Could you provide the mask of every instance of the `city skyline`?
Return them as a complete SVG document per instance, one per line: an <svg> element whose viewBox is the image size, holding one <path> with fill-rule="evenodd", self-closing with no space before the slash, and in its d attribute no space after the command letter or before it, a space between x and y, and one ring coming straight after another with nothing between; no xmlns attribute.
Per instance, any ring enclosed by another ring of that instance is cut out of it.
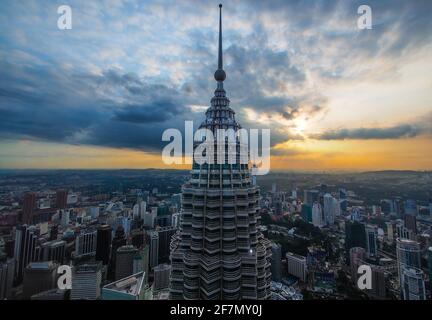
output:
<svg viewBox="0 0 432 320"><path fill-rule="evenodd" d="M0 168L113 168L189 168L164 166L161 160L162 130L173 127L182 128L185 120L194 120L196 127L203 119L203 111L209 107L208 92L213 91L211 75L215 69L216 37L216 2L188 1L180 4L168 1L130 1L90 3L71 1L73 25L71 30L58 30L57 25L59 3L24 1L7 3L1 11L0 53L3 76L0 82ZM432 170L432 145L430 123L432 118L430 73L432 65L430 2L383 1L371 4L373 21L371 30L357 29L359 1L314 2L313 6L298 1L265 3L245 1L227 4L224 38L225 69L229 75L225 82L237 118L247 128L272 128L271 170L329 171L336 170Z"/></svg>

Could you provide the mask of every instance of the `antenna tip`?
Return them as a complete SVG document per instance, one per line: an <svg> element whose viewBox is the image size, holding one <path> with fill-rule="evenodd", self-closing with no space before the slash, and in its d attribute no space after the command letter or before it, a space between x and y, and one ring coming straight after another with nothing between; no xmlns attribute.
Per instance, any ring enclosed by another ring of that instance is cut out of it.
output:
<svg viewBox="0 0 432 320"><path fill-rule="evenodd" d="M222 8L222 4L219 4L219 8Z"/></svg>

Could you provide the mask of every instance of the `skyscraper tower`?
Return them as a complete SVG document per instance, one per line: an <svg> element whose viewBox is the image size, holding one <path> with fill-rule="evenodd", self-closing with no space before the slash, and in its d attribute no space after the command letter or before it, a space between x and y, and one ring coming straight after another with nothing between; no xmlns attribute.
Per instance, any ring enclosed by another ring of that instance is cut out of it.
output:
<svg viewBox="0 0 432 320"><path fill-rule="evenodd" d="M258 204L259 188L253 184L248 164L240 164L239 142L237 142L235 153L236 163L232 164L200 164L194 159L190 180L182 188L182 205L180 229L172 238L171 247L172 270L170 280L170 295L172 299L266 299L270 297L270 289L271 273L270 268L271 244L259 231L260 219ZM222 21L221 4L220 8L219 31L218 68L214 75L217 85L214 96L211 100L211 105L206 112L206 118L200 127L216 133L217 129L232 129L236 131L241 128L234 118L235 113L230 107L223 85L226 75L223 69L222 44ZM227 141L223 147L229 150Z"/></svg>

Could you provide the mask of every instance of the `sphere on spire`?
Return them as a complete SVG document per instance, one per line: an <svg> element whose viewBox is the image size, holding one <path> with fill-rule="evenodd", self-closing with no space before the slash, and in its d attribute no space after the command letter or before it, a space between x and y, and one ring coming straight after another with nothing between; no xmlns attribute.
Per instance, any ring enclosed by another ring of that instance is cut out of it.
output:
<svg viewBox="0 0 432 320"><path fill-rule="evenodd" d="M224 81L226 78L226 74L224 70L223 69L219 69L215 71L214 77L216 81Z"/></svg>

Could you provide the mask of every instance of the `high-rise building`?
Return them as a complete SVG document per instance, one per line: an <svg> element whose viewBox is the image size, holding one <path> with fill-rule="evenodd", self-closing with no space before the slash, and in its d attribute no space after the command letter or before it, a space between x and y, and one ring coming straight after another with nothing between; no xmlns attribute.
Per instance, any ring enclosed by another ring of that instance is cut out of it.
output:
<svg viewBox="0 0 432 320"><path fill-rule="evenodd" d="M137 248L139 248L138 249L143 247L145 243L145 235L144 230L137 229L133 229L131 232L130 237L131 235L131 244Z"/></svg>
<svg viewBox="0 0 432 320"><path fill-rule="evenodd" d="M409 267L403 267L402 270L401 280L401 284L402 298L405 300L426 300L425 286L424 275L422 270L417 268Z"/></svg>
<svg viewBox="0 0 432 320"><path fill-rule="evenodd" d="M366 257L366 251L364 248L358 247L354 247L349 250L350 261L351 274L351 278L356 284L358 277L358 269L361 264L362 266L362 264Z"/></svg>
<svg viewBox="0 0 432 320"><path fill-rule="evenodd" d="M323 208L325 221L326 225L330 226L334 224L336 214L335 210L336 210L335 206L335 202L337 201L334 197L327 193L327 194L324 195L323 200L324 204Z"/></svg>
<svg viewBox="0 0 432 320"><path fill-rule="evenodd" d="M430 217L432 217L432 198L430 198L429 201L429 207Z"/></svg>
<svg viewBox="0 0 432 320"><path fill-rule="evenodd" d="M144 201L140 201L139 204L139 209L140 215L138 216L142 219L144 219L145 213L146 215L147 207L147 203Z"/></svg>
<svg viewBox="0 0 432 320"><path fill-rule="evenodd" d="M127 241L123 227L121 226L122 225L118 226L115 232L115 235L112 242L111 255L109 267L109 278L111 279L115 279L115 273L116 259L117 249L121 247L121 246L125 246Z"/></svg>
<svg viewBox="0 0 432 320"><path fill-rule="evenodd" d="M365 229L366 235L366 252L368 256L369 257L373 257L377 255L378 246L377 245L377 240L378 230L377 226L367 225Z"/></svg>
<svg viewBox="0 0 432 320"><path fill-rule="evenodd" d="M60 210L61 218L61 225L64 227L68 226L70 222L70 210L68 209L62 209Z"/></svg>
<svg viewBox="0 0 432 320"><path fill-rule="evenodd" d="M323 212L321 204L319 202L315 202L314 204L313 202L312 213L312 222L315 227L320 227L324 226L325 222L324 221Z"/></svg>
<svg viewBox="0 0 432 320"><path fill-rule="evenodd" d="M402 239L414 240L416 239L416 235L413 232L413 231L407 228L406 229L405 223L401 220L397 220L396 224L395 225L396 237Z"/></svg>
<svg viewBox="0 0 432 320"><path fill-rule="evenodd" d="M340 188L339 191L340 209L343 213L347 212L348 204L348 193L346 189L342 188Z"/></svg>
<svg viewBox="0 0 432 320"><path fill-rule="evenodd" d="M111 234L112 230L110 226L106 224L98 227L97 231L96 242L96 260L98 261L102 261L103 265L107 265L109 263L111 244Z"/></svg>
<svg viewBox="0 0 432 320"><path fill-rule="evenodd" d="M99 299L101 294L102 274L102 266L101 262L94 264L81 264L73 267L72 283L72 287L70 297L71 300L94 300Z"/></svg>
<svg viewBox="0 0 432 320"><path fill-rule="evenodd" d="M273 242L271 246L272 253L271 260L271 268L272 280L280 282L282 278L281 270L282 272L282 253L281 246L278 244Z"/></svg>
<svg viewBox="0 0 432 320"><path fill-rule="evenodd" d="M313 223L313 217L312 210L312 206L311 206L307 204L302 204L301 207L301 215L304 221L308 222Z"/></svg>
<svg viewBox="0 0 432 320"><path fill-rule="evenodd" d="M148 280L148 277L150 261L149 262L150 254L149 256L150 251L150 247L148 244L144 244L146 245L141 246L137 255L134 257L133 262L133 274L138 273L144 271L145 273L145 281L147 284Z"/></svg>
<svg viewBox="0 0 432 320"><path fill-rule="evenodd" d="M53 261L58 263L62 265L65 257L66 247L66 242L62 240L53 240L55 241L50 241L42 244L41 247L41 260L44 261Z"/></svg>
<svg viewBox="0 0 432 320"><path fill-rule="evenodd" d="M159 259L159 233L156 231L152 231L150 234L150 268L152 269L160 263L158 263Z"/></svg>
<svg viewBox="0 0 432 320"><path fill-rule="evenodd" d="M417 220L415 215L409 214L404 214L403 219L404 217L404 226L413 233L416 234L417 232Z"/></svg>
<svg viewBox="0 0 432 320"><path fill-rule="evenodd" d="M171 226L176 229L179 227L180 219L180 213L174 213L173 215L172 213L171 222Z"/></svg>
<svg viewBox="0 0 432 320"><path fill-rule="evenodd" d="M432 283L432 247L429 247L428 250L428 266L430 283Z"/></svg>
<svg viewBox="0 0 432 320"><path fill-rule="evenodd" d="M404 214L407 215L411 215L416 216L417 214L417 203L415 200L411 199L407 199L404 203Z"/></svg>
<svg viewBox="0 0 432 320"><path fill-rule="evenodd" d="M358 222L351 222L347 221L345 225L345 249L347 253L347 260L349 260L349 252L351 248L356 247L360 247L366 249L366 235L365 228L364 224L362 224Z"/></svg>
<svg viewBox="0 0 432 320"><path fill-rule="evenodd" d="M15 268L15 278L17 283L21 283L23 277L24 269L30 262L37 261L39 257L37 249L38 240L37 229L35 226L22 225L17 227L15 235L15 241L14 256L16 261Z"/></svg>
<svg viewBox="0 0 432 320"><path fill-rule="evenodd" d="M377 299L385 299L387 295L386 284L386 271L384 267L377 265L370 265L372 272L372 288L369 290L367 290L367 294L371 297Z"/></svg>
<svg viewBox="0 0 432 320"><path fill-rule="evenodd" d="M92 219L96 219L98 218L100 213L100 209L99 206L93 206L88 209L90 216Z"/></svg>
<svg viewBox="0 0 432 320"><path fill-rule="evenodd" d="M0 257L0 300L9 299L13 298L12 297L12 290L15 271L15 263L14 259L5 257Z"/></svg>
<svg viewBox="0 0 432 320"><path fill-rule="evenodd" d="M67 205L67 199L68 195L66 190L57 190L56 195L56 208L59 209L66 209Z"/></svg>
<svg viewBox="0 0 432 320"><path fill-rule="evenodd" d="M317 190L304 190L304 203L305 203L312 206L314 203L319 201L319 191Z"/></svg>
<svg viewBox="0 0 432 320"><path fill-rule="evenodd" d="M32 295L51 289L55 288L57 284L56 282L57 278L57 269L58 265L50 261L48 262L32 262L24 269L23 290L23 299L30 299Z"/></svg>
<svg viewBox="0 0 432 320"><path fill-rule="evenodd" d="M97 242L97 231L95 230L93 231L84 231L79 234L76 238L75 243L75 255L76 257L87 256L95 256L96 254Z"/></svg>
<svg viewBox="0 0 432 320"><path fill-rule="evenodd" d="M152 212L145 213L144 215L143 222L144 226L148 228L149 229L153 229L154 227L155 221L157 214L157 207L156 210L152 210Z"/></svg>
<svg viewBox="0 0 432 320"><path fill-rule="evenodd" d="M24 224L32 224L33 222L33 217L34 211L36 208L36 193L30 192L24 195L23 203L22 216L22 220Z"/></svg>
<svg viewBox="0 0 432 320"><path fill-rule="evenodd" d="M403 285L404 281L403 276L403 270L408 268L415 269L421 269L421 254L420 245L418 242L411 240L398 238L396 241L396 249L398 268L399 281L402 292L404 290Z"/></svg>
<svg viewBox="0 0 432 320"><path fill-rule="evenodd" d="M287 261L288 274L292 275L298 278L302 281L305 282L307 277L307 266L306 257L301 256L290 252L286 253L286 263Z"/></svg>
<svg viewBox="0 0 432 320"><path fill-rule="evenodd" d="M395 239L395 226L393 222L386 222L387 238L388 241L392 243Z"/></svg>
<svg viewBox="0 0 432 320"><path fill-rule="evenodd" d="M163 227L156 230L158 234L158 264L166 263L169 262L170 250L170 245L172 236L176 233L177 229L176 229L172 227Z"/></svg>
<svg viewBox="0 0 432 320"><path fill-rule="evenodd" d="M226 141L212 150L225 149L225 164L215 164L216 153L205 153L210 161L203 163L194 156L190 180L182 188L182 213L180 230L173 238L171 249L172 270L171 275L170 294L172 299L266 299L270 297L270 283L271 279L270 262L271 250L269 241L264 238L259 228L260 220L258 203L259 199L259 188L253 185L248 164L241 156L240 150L244 150L245 146L236 138L235 148ZM217 133L217 129L231 129L237 131L240 127L235 118L235 113L230 107L223 85L226 76L222 61L222 29L221 4L220 7L218 70L214 73L217 84L215 95L211 100L211 105L206 112L206 119L199 127ZM235 158L235 163L226 158ZM221 151L217 157L223 155Z"/></svg>
<svg viewBox="0 0 432 320"><path fill-rule="evenodd" d="M157 291L161 290L166 289L169 287L169 281L171 270L171 266L168 264L160 264L154 268L154 276L153 291Z"/></svg>
<svg viewBox="0 0 432 320"><path fill-rule="evenodd" d="M134 263L134 259L139 253L138 249L131 245L127 245L121 247L117 249L116 258L115 279L118 280L126 277L133 274Z"/></svg>

